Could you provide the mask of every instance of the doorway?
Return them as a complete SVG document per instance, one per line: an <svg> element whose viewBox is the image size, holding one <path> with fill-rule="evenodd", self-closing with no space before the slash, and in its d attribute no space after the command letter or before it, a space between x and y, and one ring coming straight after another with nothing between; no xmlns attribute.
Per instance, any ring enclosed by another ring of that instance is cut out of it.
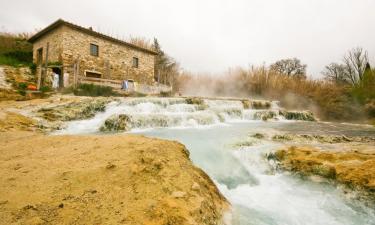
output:
<svg viewBox="0 0 375 225"><path fill-rule="evenodd" d="M64 83L63 76L61 68L55 67L51 69L53 70L52 71L55 73L59 75L59 86L58 84L59 88L60 88L64 86Z"/></svg>

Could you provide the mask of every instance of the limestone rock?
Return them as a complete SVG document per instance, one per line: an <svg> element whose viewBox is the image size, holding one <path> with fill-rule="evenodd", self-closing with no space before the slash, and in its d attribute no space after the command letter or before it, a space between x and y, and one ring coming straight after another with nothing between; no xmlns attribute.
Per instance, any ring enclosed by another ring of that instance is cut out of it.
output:
<svg viewBox="0 0 375 225"><path fill-rule="evenodd" d="M276 118L277 115L275 111L259 111L254 114L254 119L260 119L264 121L268 121L267 120Z"/></svg>
<svg viewBox="0 0 375 225"><path fill-rule="evenodd" d="M271 107L271 102L269 101L253 100L255 101L251 101L251 108L256 109L270 109Z"/></svg>
<svg viewBox="0 0 375 225"><path fill-rule="evenodd" d="M208 108L208 107L203 98L195 97L188 97L190 98L186 98L186 102L187 104L191 104L196 105L198 110L204 110Z"/></svg>
<svg viewBox="0 0 375 225"><path fill-rule="evenodd" d="M107 131L126 131L130 130L130 123L131 119L128 115L122 114L118 114L120 115L113 115L108 118L100 128L100 131L104 132Z"/></svg>
<svg viewBox="0 0 375 225"><path fill-rule="evenodd" d="M280 109L279 114L285 117L285 119L290 120L294 120L311 121L316 121L316 120L312 112L308 111L289 111L281 110Z"/></svg>
<svg viewBox="0 0 375 225"><path fill-rule="evenodd" d="M280 150L267 156L267 160L275 160L279 162L279 168L299 174L306 177L317 176L324 178L336 184L343 185L349 193L353 191L359 193L359 198L368 204L375 206L375 152L373 148L366 149L363 145L364 150L353 150L339 151L325 150L308 147L292 147Z"/></svg>
<svg viewBox="0 0 375 225"><path fill-rule="evenodd" d="M101 112L105 110L107 103L111 100L107 98L87 98L82 100L78 102L71 102L64 104L54 105L42 108L38 110L38 114L45 119L49 121L67 121L92 118L97 112Z"/></svg>

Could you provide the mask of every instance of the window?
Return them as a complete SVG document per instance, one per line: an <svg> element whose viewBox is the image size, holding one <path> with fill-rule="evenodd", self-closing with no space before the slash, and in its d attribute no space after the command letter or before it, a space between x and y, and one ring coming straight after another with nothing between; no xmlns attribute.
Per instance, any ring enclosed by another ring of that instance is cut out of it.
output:
<svg viewBox="0 0 375 225"><path fill-rule="evenodd" d="M101 78L102 74L97 72L91 71L85 71L85 73L86 77L97 78Z"/></svg>
<svg viewBox="0 0 375 225"><path fill-rule="evenodd" d="M90 54L93 56L99 56L99 46L94 44L90 44Z"/></svg>
<svg viewBox="0 0 375 225"><path fill-rule="evenodd" d="M38 65L42 64L43 54L43 48L39 48L37 51L36 65L37 64Z"/></svg>
<svg viewBox="0 0 375 225"><path fill-rule="evenodd" d="M139 64L139 59L137 57L133 57L133 61L132 65L134 68L138 68Z"/></svg>

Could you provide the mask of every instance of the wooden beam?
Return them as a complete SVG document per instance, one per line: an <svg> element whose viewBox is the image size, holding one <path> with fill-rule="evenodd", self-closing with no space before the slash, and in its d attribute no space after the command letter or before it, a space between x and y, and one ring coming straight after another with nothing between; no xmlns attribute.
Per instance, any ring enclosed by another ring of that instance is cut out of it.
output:
<svg viewBox="0 0 375 225"><path fill-rule="evenodd" d="M45 86L44 85L46 78L47 74L48 60L49 46L49 42L47 42L46 51L45 66L44 65L41 81L41 86Z"/></svg>
<svg viewBox="0 0 375 225"><path fill-rule="evenodd" d="M41 81L43 70L42 72L43 68L42 65L39 65L39 70L37 76L37 90L40 90L41 85Z"/></svg>

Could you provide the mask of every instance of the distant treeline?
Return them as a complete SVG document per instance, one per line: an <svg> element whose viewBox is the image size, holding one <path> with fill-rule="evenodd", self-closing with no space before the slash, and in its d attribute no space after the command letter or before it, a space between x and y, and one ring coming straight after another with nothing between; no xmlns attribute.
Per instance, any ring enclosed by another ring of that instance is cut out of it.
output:
<svg viewBox="0 0 375 225"><path fill-rule="evenodd" d="M375 123L375 70L371 68L368 59L367 52L360 48L356 48L349 51L343 58L343 63L332 63L328 65L322 73L324 74L324 79L317 79L307 78L306 73L306 65L296 58L280 60L268 66L253 66L249 68L240 68L232 69L220 76L212 76L196 75L184 72L179 75L176 89L180 92L187 95L202 95L265 98L279 100L283 106L292 109L310 109L322 119L329 120L361 121L372 119Z"/></svg>

